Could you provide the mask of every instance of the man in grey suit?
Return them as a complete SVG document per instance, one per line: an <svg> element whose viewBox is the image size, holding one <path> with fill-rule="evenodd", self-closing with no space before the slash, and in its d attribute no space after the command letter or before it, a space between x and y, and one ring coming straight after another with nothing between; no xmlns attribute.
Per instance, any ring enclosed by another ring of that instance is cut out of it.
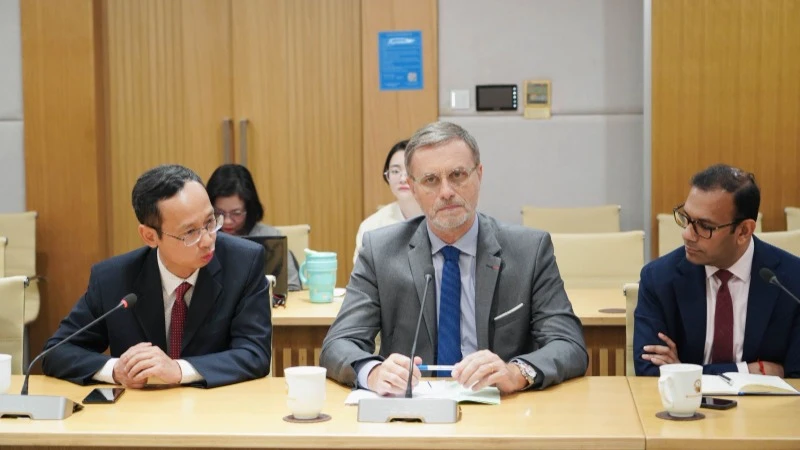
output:
<svg viewBox="0 0 800 450"><path fill-rule="evenodd" d="M574 314L556 264L550 235L530 228L503 224L476 211L483 169L477 144L467 131L453 123L436 122L419 129L409 141L405 154L409 185L425 216L366 233L341 310L324 340L320 360L332 379L387 395L404 393L408 380L412 342L429 274L436 282L428 287L411 382L416 384L421 374L417 364L453 364L452 376L461 384L476 390L493 384L503 393L548 386L585 374L588 362L580 321ZM376 333L383 335L379 356L374 354Z"/></svg>

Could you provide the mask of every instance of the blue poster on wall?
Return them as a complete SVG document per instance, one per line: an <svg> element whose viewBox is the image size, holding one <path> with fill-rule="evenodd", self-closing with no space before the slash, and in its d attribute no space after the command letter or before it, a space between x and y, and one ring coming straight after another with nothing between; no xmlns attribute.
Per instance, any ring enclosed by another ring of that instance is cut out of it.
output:
<svg viewBox="0 0 800 450"><path fill-rule="evenodd" d="M423 90L422 31L416 30L414 31L395 31L379 32L378 37L379 65L380 90Z"/></svg>

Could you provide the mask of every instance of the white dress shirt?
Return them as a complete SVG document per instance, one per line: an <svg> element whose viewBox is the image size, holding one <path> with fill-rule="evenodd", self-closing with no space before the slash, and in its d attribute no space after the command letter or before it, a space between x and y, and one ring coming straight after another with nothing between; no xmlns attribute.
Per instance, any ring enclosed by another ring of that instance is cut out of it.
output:
<svg viewBox="0 0 800 450"><path fill-rule="evenodd" d="M752 264L754 252L754 242L751 237L750 243L744 254L727 270L733 274L728 283L728 287L731 295L733 310L733 347L739 373L750 373L746 362L742 362L743 349L747 312L748 297L750 285ZM704 364L710 364L714 334L717 293L721 285L721 281L714 275L720 269L716 267L705 265L706 277L707 314L706 336L704 350Z"/></svg>
<svg viewBox="0 0 800 450"><path fill-rule="evenodd" d="M187 278L183 279L173 274L166 268L161 259L159 250L157 250L157 258L159 270L162 282L162 293L164 305L166 335L168 338L170 325L172 309L176 299L175 291L180 284L184 282L188 282L192 285L184 295L184 301L189 308L199 272L199 268L195 271ZM184 360L180 359L176 360L180 367L182 374L180 384L186 384L203 380L203 378L191 364ZM113 369L119 358L111 358L93 377L94 380L100 381L105 383L114 384L113 375ZM169 339L167 339L167 344L169 347Z"/></svg>

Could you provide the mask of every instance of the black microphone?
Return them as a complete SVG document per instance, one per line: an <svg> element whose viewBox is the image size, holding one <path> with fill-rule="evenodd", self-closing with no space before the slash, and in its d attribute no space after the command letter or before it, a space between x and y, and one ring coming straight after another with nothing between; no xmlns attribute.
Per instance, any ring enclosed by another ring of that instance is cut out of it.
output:
<svg viewBox="0 0 800 450"><path fill-rule="evenodd" d="M421 309L419 314L411 350L409 372L406 392L405 397L408 398L412 398L412 381L414 364L414 360L421 322L423 316L427 293L429 284L433 277L429 274L425 274L425 287L421 304Z"/></svg>
<svg viewBox="0 0 800 450"><path fill-rule="evenodd" d="M74 337L88 329L104 319L111 314L120 309L125 309L132 308L138 300L137 296L132 293L125 296L118 305L91 322L87 325L76 331L52 347L39 354L29 365L24 380L21 392L21 395L28 395L28 383L31 370L35 363L44 356L56 348L72 339Z"/></svg>
<svg viewBox="0 0 800 450"><path fill-rule="evenodd" d="M759 270L759 273L762 279L768 283L777 286L781 289L793 299L800 304L800 299L790 292L786 287L782 285L773 271L768 268L764 267Z"/></svg>

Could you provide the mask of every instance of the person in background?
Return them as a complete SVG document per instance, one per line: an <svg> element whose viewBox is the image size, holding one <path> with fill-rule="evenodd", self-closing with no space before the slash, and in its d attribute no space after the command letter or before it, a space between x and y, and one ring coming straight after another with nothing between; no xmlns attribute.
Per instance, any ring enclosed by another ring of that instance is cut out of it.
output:
<svg viewBox="0 0 800 450"><path fill-rule="evenodd" d="M685 245L649 263L642 269L638 301L634 316L634 362L636 375L658 376L660 365L684 362L701 365L705 374L719 374L727 372L755 373L800 378L800 306L784 292L761 278L759 271L764 268L770 269L790 292L800 293L800 259L760 240L753 234L760 205L760 192L752 173L718 163L694 175L686 201L674 209L675 221L684 229L682 234Z"/></svg>
<svg viewBox="0 0 800 450"><path fill-rule="evenodd" d="M163 165L147 171L137 180L132 192L132 206L139 222L138 232L146 246L98 263L92 267L87 290L45 345L45 350L65 342L43 358L43 374L80 384L115 383L131 388L140 388L151 382L188 385L209 388L263 377L268 373L271 355L271 311L264 271L265 248L257 244L217 233L224 220L216 215L200 178L189 169L176 165ZM67 342L69 336L120 304L120 300L131 292L139 301L129 310L118 311Z"/></svg>
<svg viewBox="0 0 800 450"><path fill-rule="evenodd" d="M222 232L237 236L282 236L281 232L277 229L261 222L264 214L264 209L259 197L251 174L247 168L238 164L226 164L219 167L214 171L209 179L206 187L209 197L217 215L225 216ZM298 273L298 266L294 254L289 250L288 259L288 287L290 291L302 290L302 286Z"/></svg>
<svg viewBox="0 0 800 450"><path fill-rule="evenodd" d="M383 178L397 200L380 208L379 210L368 217L360 224L356 238L356 245L354 255L354 263L357 259L358 253L362 246L363 234L369 231L419 216L422 212L411 191L408 183L405 162L405 150L409 140L402 140L394 145L390 150L386 158L383 169Z"/></svg>
<svg viewBox="0 0 800 450"><path fill-rule="evenodd" d="M436 122L419 129L409 141L405 156L411 191L424 212L422 216L365 233L363 247L352 272L343 303L321 346L320 365L327 368L327 376L341 383L366 388L383 395L404 393L407 382L418 383L421 371L411 364L455 365L450 375L462 385L476 390L493 384L504 394L527 389L541 389L585 374L589 362L580 321L573 312L558 270L549 233L530 228L505 224L476 211L483 172L478 145L470 133L454 123ZM422 321L413 362L408 355L415 337L416 322L421 313ZM383 333L380 354L373 354L377 332ZM421 305L428 289L424 312ZM409 381L409 368L414 371Z"/></svg>

